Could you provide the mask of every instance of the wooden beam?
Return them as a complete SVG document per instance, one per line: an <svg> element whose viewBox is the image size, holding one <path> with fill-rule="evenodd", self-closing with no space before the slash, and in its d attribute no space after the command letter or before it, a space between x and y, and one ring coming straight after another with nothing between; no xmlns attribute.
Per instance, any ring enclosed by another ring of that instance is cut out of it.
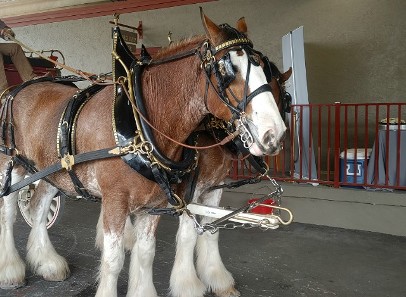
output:
<svg viewBox="0 0 406 297"><path fill-rule="evenodd" d="M118 12L119 14L150 10L166 8L200 3L216 1L217 0L128 0L126 1L113 2L94 5L88 5L81 7L76 7L31 14L20 16L5 18L2 19L9 27L18 27L30 25L58 22L69 20L73 20L96 17L111 15Z"/></svg>

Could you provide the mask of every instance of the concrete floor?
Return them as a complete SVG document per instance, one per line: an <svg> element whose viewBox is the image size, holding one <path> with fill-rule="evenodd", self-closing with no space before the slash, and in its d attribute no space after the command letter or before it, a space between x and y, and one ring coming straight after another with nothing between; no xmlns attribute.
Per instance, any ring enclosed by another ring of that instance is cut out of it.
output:
<svg viewBox="0 0 406 297"><path fill-rule="evenodd" d="M222 231L220 245L224 263L234 276L239 290L244 297L298 296L393 297L406 297L406 238L362 231L355 231L336 228L294 223L289 226L272 231L250 230L230 230ZM80 297L95 296L95 279L100 254L94 247L95 228L100 205L97 203L68 200L66 204L60 223L50 229L50 236L57 251L69 261L72 276L64 282L47 282L27 271L27 283L26 287L11 291L0 290L0 296L24 296L28 297L43 296ZM174 257L175 237L177 222L176 218L164 217L159 225L156 256L154 264L154 282L160 296L167 296L170 272ZM24 255L29 228L20 217L15 225L16 241L20 254ZM126 263L119 280L119 296L125 296L127 284L129 258L127 254Z"/></svg>

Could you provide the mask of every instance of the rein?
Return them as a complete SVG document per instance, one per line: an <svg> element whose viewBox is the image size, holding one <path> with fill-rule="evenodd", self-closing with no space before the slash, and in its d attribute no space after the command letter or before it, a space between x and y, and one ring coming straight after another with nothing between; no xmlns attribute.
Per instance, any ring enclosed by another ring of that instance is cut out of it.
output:
<svg viewBox="0 0 406 297"><path fill-rule="evenodd" d="M129 98L129 94L124 82L119 80L111 82L100 81L92 78L93 77L98 77L102 76L91 73L82 71L83 70L76 69L67 65L51 59L40 52L33 49L9 34L8 38L12 41L18 44L22 47L29 51L50 62L68 71L80 76L94 84L105 85L114 85L119 84L122 86L125 93ZM208 149L223 145L227 143L239 134L237 132L236 133L225 138L220 142L216 144L208 146L193 146L182 143L170 137L152 125L140 111L135 105L134 108L138 114L153 130L157 132L164 137L178 145L186 148L199 150ZM151 66L158 65L174 61L195 55L198 51L198 48L164 59L157 60L153 60L146 64Z"/></svg>
<svg viewBox="0 0 406 297"><path fill-rule="evenodd" d="M75 74L94 84L105 85L111 85L116 83L114 82L105 82L105 80L106 74L100 74L98 75L80 70L59 62L51 59L40 52L33 49L24 43L20 41L14 37L10 35L7 35L7 38L12 41L18 44L23 48L50 62L59 67Z"/></svg>
<svg viewBox="0 0 406 297"><path fill-rule="evenodd" d="M86 80L93 81L90 77L95 76L97 75L79 70L57 61L53 60L39 52L33 49L17 39L11 35L7 35L7 38L12 41L20 45L20 46L44 59L62 68L78 75L86 79Z"/></svg>
<svg viewBox="0 0 406 297"><path fill-rule="evenodd" d="M155 131L159 133L161 135L174 143L186 148L200 150L209 149L220 146L224 145L234 139L239 134L238 130L231 134L226 137L219 142L215 144L207 146L194 146L185 144L177 141L164 133L151 124L135 105L133 107L137 112L140 117ZM122 83L120 83L123 87L123 89L126 95L129 96L128 90L125 87Z"/></svg>
<svg viewBox="0 0 406 297"><path fill-rule="evenodd" d="M103 80L92 79L95 77L100 78L103 75L98 75L80 70L59 62L51 59L40 52L33 49L13 36L9 35L8 38L27 50L52 63L64 69L77 75L94 84L103 85L121 85L127 96L129 96L128 90L125 86L125 82L119 80L110 82L106 82ZM136 106L133 106L141 118L155 131L164 137L176 144L186 148L199 150L208 149L223 145L235 138L239 134L238 130L226 137L221 141L213 145L207 146L193 146L182 143L170 137L152 125L140 111ZM199 53L203 65L203 59L211 59L211 57L204 58L200 53L198 48L166 58L158 60L153 60L145 65L154 66L182 59ZM247 39L242 39L232 42L227 42L215 48L216 53L228 47L233 46L239 42L251 42ZM211 80L207 72L205 71L207 80L220 98L221 99L223 98L216 88ZM269 91L267 90L258 89L247 97L249 101L258 94L264 91ZM226 104L231 111L232 109L235 113L240 112L225 100L221 100Z"/></svg>

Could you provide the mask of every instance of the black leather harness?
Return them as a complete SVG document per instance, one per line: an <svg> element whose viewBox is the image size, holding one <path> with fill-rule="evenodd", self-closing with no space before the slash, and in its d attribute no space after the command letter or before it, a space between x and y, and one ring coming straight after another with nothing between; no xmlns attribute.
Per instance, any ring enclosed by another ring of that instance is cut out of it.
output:
<svg viewBox="0 0 406 297"><path fill-rule="evenodd" d="M141 77L143 69L149 62L148 57L143 56L141 60L136 59L128 48L124 40L118 27L113 30L114 47L113 50L113 76L115 81L119 81L123 79L127 79L127 87L130 93L130 98L128 98L121 85L116 85L115 90L113 129L117 145L130 145L134 147L134 151L122 156L122 159L133 169L147 178L158 183L166 195L170 204L178 208L182 208L187 202L174 193L171 185L180 183L190 175L195 169L197 165L197 151L185 148L181 160L177 162L171 160L164 155L156 145L156 141L153 134L150 126L145 122L144 118L148 118L143 99ZM197 138L197 134L192 134L186 142L190 145L196 144ZM135 105L143 117L139 116L133 105Z"/></svg>
<svg viewBox="0 0 406 297"><path fill-rule="evenodd" d="M76 133L76 122L79 114L83 107L93 95L100 91L105 86L95 84L75 94L69 101L61 117L58 127L57 147L58 155L61 160L65 160L66 167L75 189L78 194L85 199L95 201L97 198L89 194L76 174L72 164L71 166L71 156L76 155Z"/></svg>
<svg viewBox="0 0 406 297"><path fill-rule="evenodd" d="M61 161L40 171L35 166L34 162L19 154L15 147L14 137L12 105L13 99L20 91L29 85L36 83L50 81L71 85L73 81L81 80L80 78L75 80L71 76L66 79L60 78L54 79L50 77L43 77L23 83L8 95L1 109L0 114L2 137L2 141L0 145L1 152L12 157L7 166L3 183L3 188L0 193L0 197L7 195L20 189L40 179L44 179L48 181L46 177L64 168L70 171L73 165L100 159L116 157L126 152L117 146L79 154L75 154L73 145L75 120L79 110L84 103L91 95L102 88L99 86L93 85L83 91L76 94L69 102L62 117L60 126L66 127L59 129L58 146L60 147ZM21 181L11 185L11 171L16 164L22 165L32 175ZM81 187L76 184L74 188ZM92 197L87 194L87 198Z"/></svg>

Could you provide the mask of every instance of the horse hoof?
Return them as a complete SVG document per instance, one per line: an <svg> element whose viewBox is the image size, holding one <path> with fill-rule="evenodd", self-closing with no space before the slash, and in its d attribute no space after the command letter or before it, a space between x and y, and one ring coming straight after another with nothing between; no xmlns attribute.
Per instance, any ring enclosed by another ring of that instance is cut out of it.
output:
<svg viewBox="0 0 406 297"><path fill-rule="evenodd" d="M232 287L227 290L219 292L218 291L214 292L217 297L239 297L241 296L240 292L233 287Z"/></svg>
<svg viewBox="0 0 406 297"><path fill-rule="evenodd" d="M70 272L65 272L67 273L56 275L57 274L51 275L43 275L43 279L47 281L56 282L60 282L65 280L70 277Z"/></svg>
<svg viewBox="0 0 406 297"><path fill-rule="evenodd" d="M26 281L25 280L22 282L15 282L15 283L13 282L5 284L1 284L0 282L0 289L7 290L12 290L20 288L25 286L26 285Z"/></svg>

